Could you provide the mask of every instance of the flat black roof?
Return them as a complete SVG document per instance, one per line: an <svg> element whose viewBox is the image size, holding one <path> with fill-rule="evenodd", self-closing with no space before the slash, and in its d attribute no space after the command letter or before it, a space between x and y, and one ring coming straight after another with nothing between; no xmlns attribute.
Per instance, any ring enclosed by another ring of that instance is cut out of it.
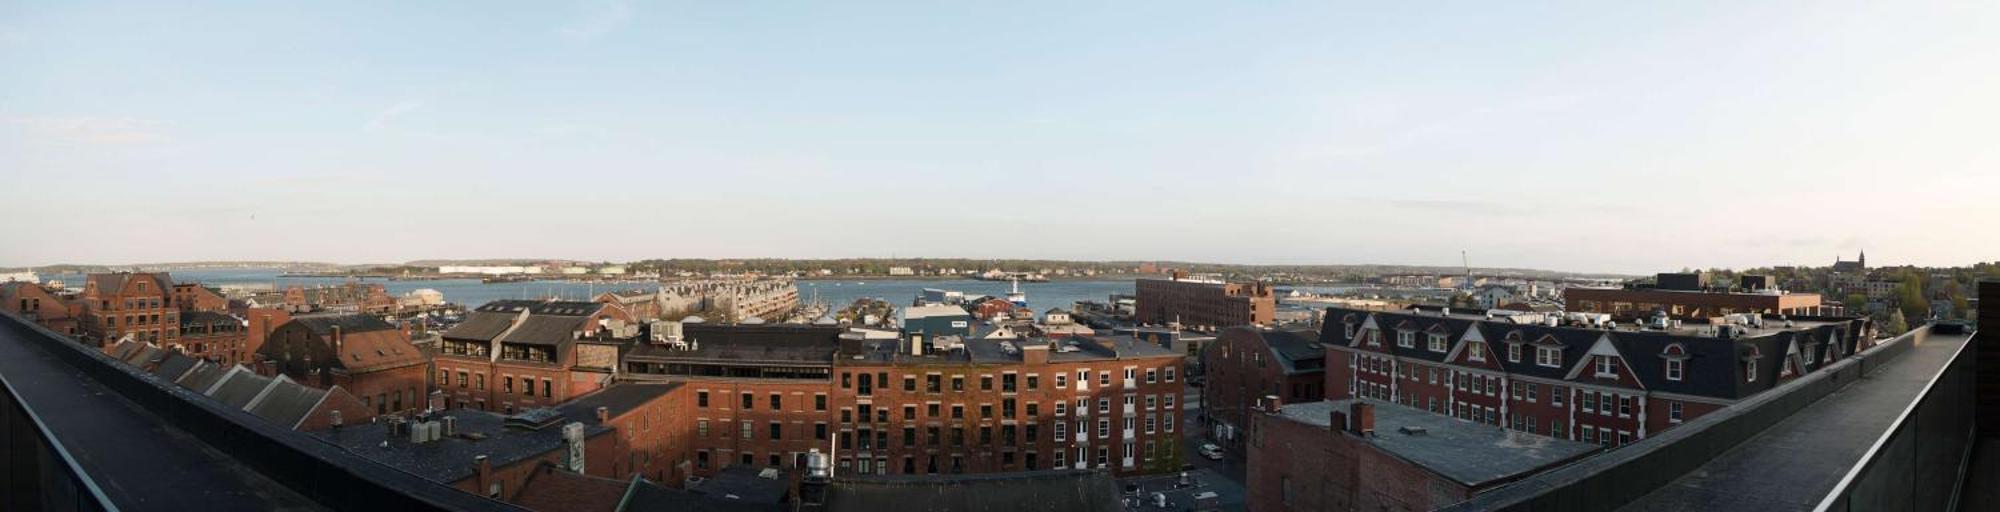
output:
<svg viewBox="0 0 2000 512"><path fill-rule="evenodd" d="M322 510L322 506L218 452L96 380L81 376L76 369L28 339L42 334L10 318L0 319L0 379L56 437L55 441L74 460L113 505L131 510L202 510L209 511Z"/></svg>

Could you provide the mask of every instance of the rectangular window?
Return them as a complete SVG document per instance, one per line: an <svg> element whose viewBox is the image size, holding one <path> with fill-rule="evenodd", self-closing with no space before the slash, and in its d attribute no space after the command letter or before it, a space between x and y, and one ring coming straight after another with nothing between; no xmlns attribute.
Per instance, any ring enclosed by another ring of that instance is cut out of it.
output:
<svg viewBox="0 0 2000 512"><path fill-rule="evenodd" d="M779 422L770 422L768 426L768 437L772 440L780 440L782 437L781 430L782 432L782 424Z"/></svg>
<svg viewBox="0 0 2000 512"><path fill-rule="evenodd" d="M754 408L754 395L750 393L742 393L740 396L740 408L743 410L750 410Z"/></svg>
<svg viewBox="0 0 2000 512"><path fill-rule="evenodd" d="M1628 396L1620 396L1618 400L1618 413L1620 417L1630 417L1631 413L1631 408L1632 397Z"/></svg>
<svg viewBox="0 0 2000 512"><path fill-rule="evenodd" d="M815 411L823 411L827 410L827 396L824 394L815 394Z"/></svg>
<svg viewBox="0 0 2000 512"><path fill-rule="evenodd" d="M1405 348L1414 348L1414 343L1415 333L1410 331L1398 331L1397 340L1397 346Z"/></svg>
<svg viewBox="0 0 2000 512"><path fill-rule="evenodd" d="M1168 367L1164 369L1164 382L1174 382L1176 377L1175 376L1176 371L1174 367Z"/></svg>
<svg viewBox="0 0 2000 512"><path fill-rule="evenodd" d="M1066 441L1066 430L1067 424L1064 422L1057 422L1053 424L1053 439L1058 442L1062 442Z"/></svg>
<svg viewBox="0 0 2000 512"><path fill-rule="evenodd" d="M1676 359L1668 359L1666 362L1666 379L1673 381L1682 381L1683 361Z"/></svg>
<svg viewBox="0 0 2000 512"><path fill-rule="evenodd" d="M1550 392L1550 402L1552 405L1560 408L1564 406L1565 397L1567 393L1567 388L1552 386Z"/></svg>
<svg viewBox="0 0 2000 512"><path fill-rule="evenodd" d="M1669 418L1671 422L1678 423L1683 420L1683 404L1679 401L1671 401L1668 403L1669 407Z"/></svg>
<svg viewBox="0 0 2000 512"><path fill-rule="evenodd" d="M1601 355L1596 357L1595 376L1613 378L1617 377L1616 368L1616 364L1612 356Z"/></svg>
<svg viewBox="0 0 2000 512"><path fill-rule="evenodd" d="M774 411L782 410L781 401L782 394L774 393L769 395L769 408Z"/></svg>
<svg viewBox="0 0 2000 512"><path fill-rule="evenodd" d="M707 408L709 405L709 393L706 391L697 391L697 404L699 408Z"/></svg>
<svg viewBox="0 0 2000 512"><path fill-rule="evenodd" d="M1065 374L1059 373L1054 376L1054 384L1057 389L1067 389L1067 375Z"/></svg>
<svg viewBox="0 0 2000 512"><path fill-rule="evenodd" d="M1519 363L1521 359L1521 345L1518 343L1508 343L1508 358L1509 362Z"/></svg>
<svg viewBox="0 0 2000 512"><path fill-rule="evenodd" d="M697 420L697 431L698 437L705 438L708 436L709 422L705 419Z"/></svg>
<svg viewBox="0 0 2000 512"><path fill-rule="evenodd" d="M903 380L904 384L903 389L907 392L916 392L916 380L914 376L905 376Z"/></svg>
<svg viewBox="0 0 2000 512"><path fill-rule="evenodd" d="M953 375L951 382L951 391L956 392L961 392L965 390L965 384L963 375Z"/></svg>

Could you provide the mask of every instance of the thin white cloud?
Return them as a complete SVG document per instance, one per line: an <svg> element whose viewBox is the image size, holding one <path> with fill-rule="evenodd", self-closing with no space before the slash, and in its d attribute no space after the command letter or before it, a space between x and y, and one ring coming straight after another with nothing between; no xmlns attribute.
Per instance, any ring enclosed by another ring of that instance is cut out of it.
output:
<svg viewBox="0 0 2000 512"><path fill-rule="evenodd" d="M129 117L67 116L41 117L4 117L5 124L18 127L31 139L68 143L99 145L141 144L165 141L167 137L161 131L161 122Z"/></svg>
<svg viewBox="0 0 2000 512"><path fill-rule="evenodd" d="M591 3L585 6L585 12L582 17L558 29L558 33L570 40L580 42L594 40L618 29L629 23L635 14L631 5L625 0L605 0Z"/></svg>
<svg viewBox="0 0 2000 512"><path fill-rule="evenodd" d="M365 129L373 131L381 129L397 118L423 108L425 103L421 101L407 100L391 106L380 112L364 125Z"/></svg>

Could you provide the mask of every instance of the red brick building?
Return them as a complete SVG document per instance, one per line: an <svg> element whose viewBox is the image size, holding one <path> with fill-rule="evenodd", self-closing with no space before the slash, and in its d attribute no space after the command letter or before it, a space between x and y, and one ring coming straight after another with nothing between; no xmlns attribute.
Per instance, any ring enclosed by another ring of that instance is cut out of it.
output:
<svg viewBox="0 0 2000 512"><path fill-rule="evenodd" d="M1327 396L1331 399L1368 398L1526 432L1608 446L1621 446L1740 400L1872 346L1872 333L1867 320L1852 318L1796 318L1782 325L1772 320L1748 320L1743 324L1683 324L1680 328L1594 327L1561 315L1523 314L1486 317L1435 310L1375 311L1329 307L1321 339L1327 351Z"/></svg>
<svg viewBox="0 0 2000 512"><path fill-rule="evenodd" d="M438 388L446 393L446 407L500 411L504 413L551 406L608 385L619 362L617 339L637 335L632 316L619 307L594 302L528 301L507 300L488 303L468 313L466 320L442 334L434 364Z"/></svg>
<svg viewBox="0 0 2000 512"><path fill-rule="evenodd" d="M79 334L78 316L75 311L81 304L72 306L71 301L65 300L38 284L30 282L0 282L0 310L20 315L52 331L74 337Z"/></svg>
<svg viewBox="0 0 2000 512"><path fill-rule="evenodd" d="M960 347L927 354L914 354L891 347L869 348L851 341L835 360L836 469L867 474L991 473L1072 468L1102 468L1120 475L1177 471L1185 454L1180 453L1177 428L1184 381L1179 376L1183 355L1127 337L992 342L970 339Z"/></svg>
<svg viewBox="0 0 2000 512"><path fill-rule="evenodd" d="M181 328L178 341L168 346L191 356L224 365L249 364L254 362L253 351L248 348L249 329L242 320L224 313L201 310L197 311L183 311L180 316Z"/></svg>
<svg viewBox="0 0 2000 512"><path fill-rule="evenodd" d="M167 273L121 273L89 274L76 300L81 305L79 319L80 339L87 344L101 347L113 342L130 333L137 341L151 343L171 343L177 339L180 326L179 311L172 299L173 282Z"/></svg>
<svg viewBox="0 0 2000 512"><path fill-rule="evenodd" d="M1226 283L1219 281L1188 279L1178 274L1168 279L1139 279L1135 281L1136 297L1134 320L1142 324L1161 325L1176 322L1187 327L1211 331L1237 325L1268 325L1273 321L1276 310L1276 299L1271 287L1264 283Z"/></svg>
<svg viewBox="0 0 2000 512"><path fill-rule="evenodd" d="M279 308L245 308L242 314L246 320L247 328L244 350L245 354L255 354L259 352L273 331L279 326L290 321L292 317L291 313ZM247 358L244 362L254 363L253 358Z"/></svg>
<svg viewBox="0 0 2000 512"><path fill-rule="evenodd" d="M1181 459L1177 429L1183 385L1180 354L1127 337L1049 341L931 340L946 347L925 355L906 350L904 340L873 340L831 326L688 326L689 340L637 346L627 351L625 377L677 381L692 395L692 472L703 477L730 466L797 467L807 450L831 451L838 470L868 474L986 473L1098 466L1123 474L1176 470Z"/></svg>
<svg viewBox="0 0 2000 512"><path fill-rule="evenodd" d="M1429 511L1462 501L1474 494L1589 455L1601 449L1595 445L1482 426L1394 404L1364 400L1336 400L1284 405L1281 410L1253 413L1246 484L1249 510L1268 512L1354 510Z"/></svg>
<svg viewBox="0 0 2000 512"><path fill-rule="evenodd" d="M357 312L371 314L386 314L394 312L400 306L395 297L389 295L382 284L349 282L338 285L308 287L297 285L287 286L282 295L282 302L287 309L295 312L328 311Z"/></svg>
<svg viewBox="0 0 2000 512"><path fill-rule="evenodd" d="M266 375L284 375L305 385L321 388L342 387L358 397L377 414L399 414L423 409L429 388L428 363L422 353L410 343L407 332L375 317L364 315L309 315L297 317L275 328L257 354L259 373Z"/></svg>
<svg viewBox="0 0 2000 512"><path fill-rule="evenodd" d="M173 285L171 293L174 306L184 313L197 311L218 312L226 312L229 307L229 300L219 292L196 283L177 283Z"/></svg>
<svg viewBox="0 0 2000 512"><path fill-rule="evenodd" d="M1201 353L1205 384L1201 389L1201 407L1206 412L1210 435L1222 446L1236 450L1242 450L1246 430L1251 427L1250 417L1267 397L1276 397L1280 403L1299 403L1320 401L1325 398L1325 349L1320 345L1318 333L1308 330L1274 330L1251 327L1236 327L1223 330Z"/></svg>

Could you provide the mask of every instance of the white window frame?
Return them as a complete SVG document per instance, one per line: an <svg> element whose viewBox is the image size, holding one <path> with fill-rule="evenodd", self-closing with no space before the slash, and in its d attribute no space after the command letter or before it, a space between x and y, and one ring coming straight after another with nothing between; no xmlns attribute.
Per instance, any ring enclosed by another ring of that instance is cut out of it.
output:
<svg viewBox="0 0 2000 512"><path fill-rule="evenodd" d="M1616 366L1612 357L1608 355L1599 355L1594 362L1594 376L1599 377L1608 377L1613 378L1617 377Z"/></svg>
<svg viewBox="0 0 2000 512"><path fill-rule="evenodd" d="M1684 362L1676 358L1670 358L1665 361L1665 375L1668 380L1673 381L1680 381L1683 379L1684 367Z"/></svg>

